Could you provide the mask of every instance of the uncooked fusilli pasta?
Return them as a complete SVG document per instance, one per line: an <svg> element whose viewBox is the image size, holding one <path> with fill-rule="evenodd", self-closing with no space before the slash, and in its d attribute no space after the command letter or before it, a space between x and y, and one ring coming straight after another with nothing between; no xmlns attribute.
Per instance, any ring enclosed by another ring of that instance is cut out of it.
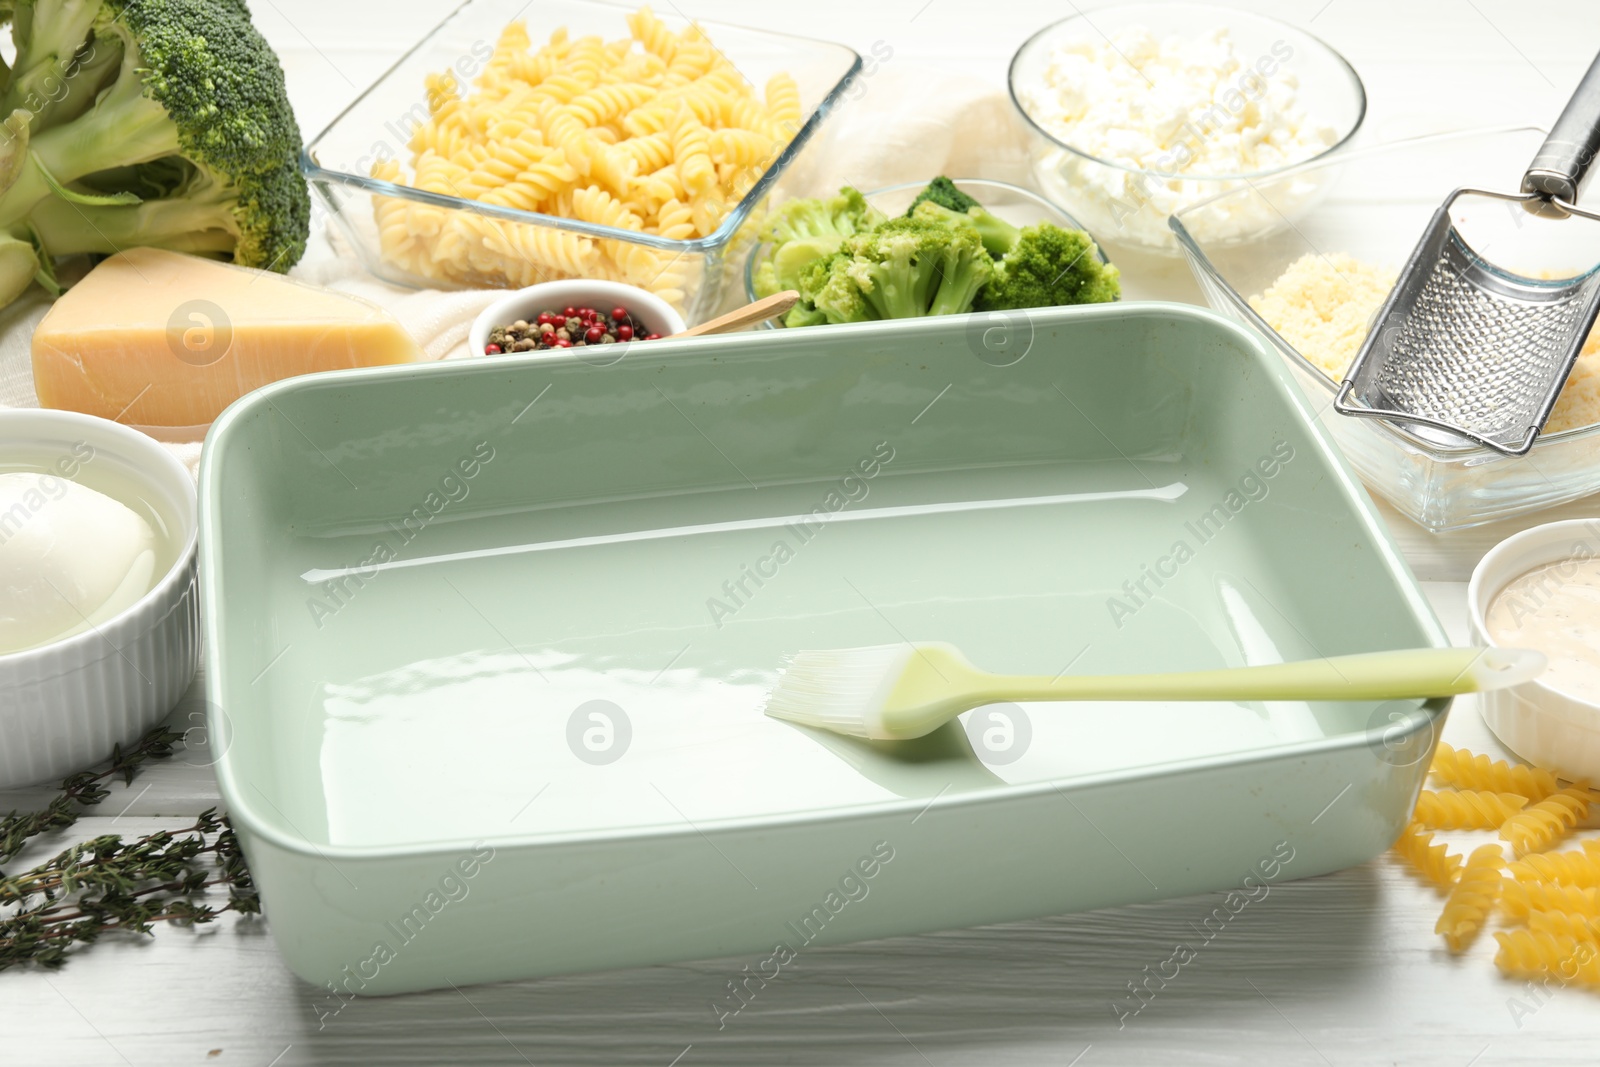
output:
<svg viewBox="0 0 1600 1067"><path fill-rule="evenodd" d="M1588 915L1558 911L1547 911L1539 910L1530 912L1527 920L1529 929L1536 932L1553 934L1591 942L1600 941L1600 918Z"/></svg>
<svg viewBox="0 0 1600 1067"><path fill-rule="evenodd" d="M1438 745L1429 772L1441 782L1460 788L1512 793L1526 797L1532 802L1541 801L1560 788L1553 774L1541 769L1522 765L1513 766L1504 761L1491 761L1488 756L1458 750L1441 741Z"/></svg>
<svg viewBox="0 0 1600 1067"><path fill-rule="evenodd" d="M1501 907L1510 918L1526 920L1533 911L1554 911L1600 917L1600 890L1540 881L1525 882L1507 878L1502 888Z"/></svg>
<svg viewBox="0 0 1600 1067"><path fill-rule="evenodd" d="M1539 853L1526 855L1509 865L1508 870L1516 880L1530 882L1539 881L1586 888L1600 887L1600 860L1585 851L1568 851L1557 853Z"/></svg>
<svg viewBox="0 0 1600 1067"><path fill-rule="evenodd" d="M1502 847L1493 843L1476 848L1469 857L1446 901L1441 915L1436 924L1435 932L1443 934L1452 952L1461 952L1476 935L1493 909L1501 888L1504 859Z"/></svg>
<svg viewBox="0 0 1600 1067"><path fill-rule="evenodd" d="M1414 818L1424 826L1433 829L1496 829L1527 805L1527 798L1515 794L1473 790L1438 792L1422 789L1415 808Z"/></svg>
<svg viewBox="0 0 1600 1067"><path fill-rule="evenodd" d="M427 78L429 117L410 135L410 176L396 159L381 159L372 175L397 184L503 208L571 218L681 242L712 234L798 131L802 116L798 86L788 74L774 75L760 95L694 23L675 33L645 6L625 17L632 36L608 42L593 36L573 38L560 28L537 50L520 21L506 27L477 80L464 90L452 71ZM374 196L375 221L384 258L409 274L434 281L473 285L522 285L549 278L581 276L616 279L648 288L680 305L693 272L680 253L613 238L599 238L386 196Z"/></svg>
<svg viewBox="0 0 1600 1067"><path fill-rule="evenodd" d="M1530 930L1496 931L1494 935L1500 946L1494 962L1501 971L1511 977L1537 979L1548 975L1563 981L1600 987L1600 949L1588 942L1549 933Z"/></svg>
<svg viewBox="0 0 1600 1067"><path fill-rule="evenodd" d="M1579 785L1558 792L1522 811L1505 822L1500 828L1500 837L1510 842L1518 856L1547 849L1565 836L1580 819L1586 816L1590 802L1587 786Z"/></svg>
<svg viewBox="0 0 1600 1067"><path fill-rule="evenodd" d="M1497 761L1440 743L1430 774L1438 781L1457 789L1420 792L1411 823L1393 847L1448 897L1435 928L1456 952L1462 951L1497 911L1502 920L1524 928L1493 933L1500 946L1494 962L1504 974L1519 978L1550 979L1600 988L1600 841L1584 840L1581 848L1556 853L1542 851L1568 833L1587 812L1592 795L1582 783L1562 789L1553 774L1543 769ZM1506 864L1503 844L1486 844L1474 850L1463 868L1461 857L1451 852L1423 827L1454 830L1497 830L1513 845L1517 858Z"/></svg>
<svg viewBox="0 0 1600 1067"><path fill-rule="evenodd" d="M1424 830L1420 824L1413 822L1403 832L1393 847L1420 874L1441 893L1447 893L1456 881L1463 860L1460 855L1450 853L1444 844L1434 844L1432 834Z"/></svg>

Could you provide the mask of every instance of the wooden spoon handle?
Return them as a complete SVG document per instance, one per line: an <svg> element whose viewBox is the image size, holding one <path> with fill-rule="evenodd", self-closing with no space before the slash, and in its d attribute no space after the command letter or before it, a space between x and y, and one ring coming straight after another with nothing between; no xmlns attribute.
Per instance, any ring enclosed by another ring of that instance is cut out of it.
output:
<svg viewBox="0 0 1600 1067"><path fill-rule="evenodd" d="M715 334L729 332L786 314L799 300L798 292L790 290L777 293L671 336L677 338Z"/></svg>

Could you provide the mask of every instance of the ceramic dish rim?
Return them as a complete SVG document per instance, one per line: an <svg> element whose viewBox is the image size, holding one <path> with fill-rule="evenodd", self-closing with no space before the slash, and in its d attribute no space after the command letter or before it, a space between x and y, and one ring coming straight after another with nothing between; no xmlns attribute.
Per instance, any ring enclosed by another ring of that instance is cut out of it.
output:
<svg viewBox="0 0 1600 1067"><path fill-rule="evenodd" d="M36 421L45 427L90 427L145 453L135 458L119 448L116 455L140 476L158 485L156 478L146 474L145 460L167 467L164 477L171 477L174 484L188 483L188 514L174 517L187 526L187 534L172 564L139 599L110 618L69 637L30 648L0 654L0 686L4 686L4 676L29 660L65 653L80 654L83 658L73 667L50 677L75 673L120 651L120 647L110 642L111 633L148 622L151 626L160 620L144 620L152 605L167 594L174 584L186 580L198 557L200 513L195 482L183 465L161 443L137 430L96 416L59 409L37 408L17 408L0 411L0 445L10 436L4 432L7 423ZM111 645L106 655L91 655L87 646L95 642Z"/></svg>
<svg viewBox="0 0 1600 1067"><path fill-rule="evenodd" d="M377 859L449 852L471 843L458 838L371 845L325 843L290 834L258 815L233 767L231 731L219 697L229 673L223 664L216 533L210 500L219 492L223 458L230 448L231 427L264 408L271 409L279 394L302 389L345 388L370 379L417 380L440 374L489 374L556 365L586 365L581 355L565 352L534 362L512 355L342 370L276 381L231 404L211 426L200 466L200 591L208 731L222 742L214 768L222 798L233 818L272 846L309 858ZM1315 739L1136 767L1008 785L978 794L884 800L831 809L697 820L696 826L656 825L593 830L521 833L493 839L497 848L545 847L620 839L635 840L709 832L735 832L920 811L976 803L996 803L1141 779L1156 773L1175 776L1308 754L1393 746L1398 735L1392 723ZM1173 316L1198 320L1232 334L1250 354L1322 456L1355 519L1364 529L1420 629L1436 648L1450 644L1431 607L1360 484L1277 355L1253 332L1209 309L1181 303L1150 301L1038 309L1034 312L1050 316ZM964 328L965 315L928 319L842 324L851 330ZM1433 737L1452 702L1448 697L1423 702L1420 715L1403 736L1429 731ZM750 345L750 333L692 337L681 342L703 347L702 358L717 360L719 349ZM759 359L782 358L785 345L808 346L805 330L761 336ZM651 365L686 357L665 338L634 357Z"/></svg>

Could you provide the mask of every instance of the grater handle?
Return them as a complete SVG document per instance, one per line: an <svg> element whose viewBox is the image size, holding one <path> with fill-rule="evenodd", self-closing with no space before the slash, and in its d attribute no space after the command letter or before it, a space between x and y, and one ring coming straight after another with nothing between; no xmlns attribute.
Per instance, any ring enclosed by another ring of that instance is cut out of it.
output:
<svg viewBox="0 0 1600 1067"><path fill-rule="evenodd" d="M1580 185L1600 146L1600 55L1597 55L1525 173L1521 191L1576 204Z"/></svg>

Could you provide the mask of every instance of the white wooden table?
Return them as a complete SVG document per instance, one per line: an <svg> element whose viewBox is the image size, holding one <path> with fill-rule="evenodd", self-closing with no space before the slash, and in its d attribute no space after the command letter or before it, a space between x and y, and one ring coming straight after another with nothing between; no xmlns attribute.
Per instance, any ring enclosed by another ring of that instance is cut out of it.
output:
<svg viewBox="0 0 1600 1067"><path fill-rule="evenodd" d="M318 1025L323 993L289 975L262 922L225 921L193 932L163 928L152 940L99 943L55 973L25 970L0 974L0 1064L170 1065L453 1064L803 1064L1329 1064L1471 1065L1600 1062L1600 996L1572 989L1539 994L1497 976L1488 939L1455 960L1431 931L1438 900L1387 857L1338 874L1279 885L1202 951L1147 1007L1120 1030L1111 1007L1146 965L1164 960L1218 901L1205 897L814 951L720 1032L709 1005L737 965L716 961L353 1002ZM1600 42L1600 3L1575 0L1539 16L1509 0L1263 0L1251 5L1312 26L1359 67L1372 98L1370 128L1383 137L1501 121L1550 121ZM1015 0L810 0L806 4L681 0L683 13L839 39L866 53L876 41L893 46L894 62L968 71L1002 85L1009 53L1032 31L1075 7ZM450 7L427 0L252 0L258 22L281 52L305 130L314 133ZM23 860L100 833L178 828L218 799L203 747L147 771L65 835L43 843ZM1464 640L1464 577L1472 562L1504 528L1433 540L1396 518L1394 527L1451 636ZM1184 266L1129 278L1130 296L1199 300ZM1454 744L1500 754L1469 699L1459 701L1443 736ZM0 795L0 810L43 804L50 790ZM172 718L182 730L201 706L196 690ZM1592 501L1561 512L1600 515Z"/></svg>

